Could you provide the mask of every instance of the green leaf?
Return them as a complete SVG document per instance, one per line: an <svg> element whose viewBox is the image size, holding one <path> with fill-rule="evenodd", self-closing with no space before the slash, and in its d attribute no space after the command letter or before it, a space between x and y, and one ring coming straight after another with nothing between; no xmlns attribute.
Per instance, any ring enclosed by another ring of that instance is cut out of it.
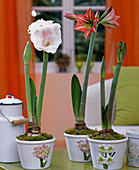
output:
<svg viewBox="0 0 139 170"><path fill-rule="evenodd" d="M37 103L36 90L35 85L32 79L30 77L30 86L31 94L31 98L32 108L33 114L36 118L36 101Z"/></svg>
<svg viewBox="0 0 139 170"><path fill-rule="evenodd" d="M101 78L105 78L106 70L105 61L104 60L104 56L102 59L101 72Z"/></svg>
<svg viewBox="0 0 139 170"><path fill-rule="evenodd" d="M79 116L79 112L81 97L82 92L81 88L80 83L77 76L74 74L72 78L71 84L71 88L72 102L74 113L75 117L78 118Z"/></svg>
<svg viewBox="0 0 139 170"><path fill-rule="evenodd" d="M25 82L26 86L26 90L27 104L28 114L29 122L32 122L33 121L32 117L33 119L32 114L33 116L32 112L32 108L31 95L30 85L29 70L29 65L27 64L23 65L25 66L25 80L26 84Z"/></svg>
<svg viewBox="0 0 139 170"><path fill-rule="evenodd" d="M102 129L107 129L108 125L108 107L109 103L104 109L103 105L101 108L101 119Z"/></svg>
<svg viewBox="0 0 139 170"><path fill-rule="evenodd" d="M35 98L35 101L34 112L37 120L37 95Z"/></svg>
<svg viewBox="0 0 139 170"><path fill-rule="evenodd" d="M24 64L29 64L31 57L32 53L31 52L29 41L28 41L25 48L23 57L24 61Z"/></svg>
<svg viewBox="0 0 139 170"><path fill-rule="evenodd" d="M114 75L111 87L110 95L109 99L108 114L107 112L108 116L107 115L108 122L108 129L111 129L112 123L112 113L114 100L117 86L119 76L121 68L121 63L117 63L116 69Z"/></svg>
<svg viewBox="0 0 139 170"><path fill-rule="evenodd" d="M105 110L103 106L101 106L101 121L102 129L105 129L105 115L104 117L105 113Z"/></svg>

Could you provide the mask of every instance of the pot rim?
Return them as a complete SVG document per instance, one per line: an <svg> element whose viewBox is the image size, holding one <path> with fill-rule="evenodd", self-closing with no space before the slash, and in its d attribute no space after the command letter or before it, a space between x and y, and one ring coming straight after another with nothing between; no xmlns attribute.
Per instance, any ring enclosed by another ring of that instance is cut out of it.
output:
<svg viewBox="0 0 139 170"><path fill-rule="evenodd" d="M65 133L64 132L64 136L67 137L76 138L85 137L85 138L89 136L87 135L73 135Z"/></svg>
<svg viewBox="0 0 139 170"><path fill-rule="evenodd" d="M95 143L99 143L103 144L101 143L106 144L112 144L123 143L127 141L128 139L128 137L124 138L126 139L114 140L102 140L92 139L88 137L89 138L87 138L89 142Z"/></svg>
<svg viewBox="0 0 139 170"><path fill-rule="evenodd" d="M55 141L55 137L53 137L53 139L46 140L40 141L28 141L18 140L16 137L16 142L20 144L25 144L30 145L35 144L39 145L37 144L42 144L51 143Z"/></svg>

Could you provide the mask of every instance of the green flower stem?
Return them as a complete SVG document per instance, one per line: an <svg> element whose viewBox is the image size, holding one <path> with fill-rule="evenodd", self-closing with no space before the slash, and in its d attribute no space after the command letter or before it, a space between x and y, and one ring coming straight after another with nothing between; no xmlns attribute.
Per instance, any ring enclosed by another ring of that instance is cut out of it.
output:
<svg viewBox="0 0 139 170"><path fill-rule="evenodd" d="M90 156L90 153L87 157L86 151L85 153L83 150L84 160L89 160Z"/></svg>
<svg viewBox="0 0 139 170"><path fill-rule="evenodd" d="M108 166L110 165L104 164L103 163L103 168L106 169L108 169Z"/></svg>
<svg viewBox="0 0 139 170"><path fill-rule="evenodd" d="M83 89L81 97L81 101L79 114L80 122L84 122L85 109L86 97L87 89L89 74L91 61L92 59L92 57L94 46L96 36L96 32L92 33L91 35L89 47L87 61L85 75L83 86Z"/></svg>
<svg viewBox="0 0 139 170"><path fill-rule="evenodd" d="M101 110L102 116L101 114L102 125L102 129L103 129L105 125L103 124L105 124L104 120L105 122L104 117L105 103L105 82L104 78L101 78Z"/></svg>
<svg viewBox="0 0 139 170"><path fill-rule="evenodd" d="M26 93L27 97L26 95L27 99L27 103L28 113L29 122L32 122L33 121L32 114L33 116L32 111L32 105L31 100L30 85L29 70L29 65L27 64L23 65L25 66L25 74L26 88Z"/></svg>
<svg viewBox="0 0 139 170"><path fill-rule="evenodd" d="M106 120L106 116L105 112L106 114L105 109L105 80L106 68L104 58L104 56L102 60L101 73L101 81L100 86L101 84L100 88L101 96L101 115L102 129L105 129L106 127L107 122Z"/></svg>
<svg viewBox="0 0 139 170"><path fill-rule="evenodd" d="M116 68L112 83L112 85L110 95L108 109L108 116L107 114L108 122L108 129L111 129L112 123L112 112L114 100L116 91L117 83L118 83L118 79L122 63L118 63Z"/></svg>
<svg viewBox="0 0 139 170"><path fill-rule="evenodd" d="M41 168L45 167L46 163L48 162L46 161L43 162L43 159L40 158L40 167L43 167Z"/></svg>
<svg viewBox="0 0 139 170"><path fill-rule="evenodd" d="M38 103L37 114L37 118L38 126L40 126L41 118L42 108L43 100L44 92L46 77L47 70L48 58L48 53L44 52L43 53L43 67L42 74L41 83L39 95Z"/></svg>

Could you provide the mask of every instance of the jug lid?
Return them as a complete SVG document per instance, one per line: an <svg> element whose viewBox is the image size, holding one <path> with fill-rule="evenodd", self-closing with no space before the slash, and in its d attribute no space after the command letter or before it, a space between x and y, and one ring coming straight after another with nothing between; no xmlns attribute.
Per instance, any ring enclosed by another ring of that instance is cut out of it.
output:
<svg viewBox="0 0 139 170"><path fill-rule="evenodd" d="M127 134L128 137L135 138L139 138L139 128L134 128L136 129L131 129L127 130L126 134Z"/></svg>
<svg viewBox="0 0 139 170"><path fill-rule="evenodd" d="M24 103L20 100L13 97L15 96L8 94L10 95L6 95L6 98L0 100L0 105L16 105Z"/></svg>

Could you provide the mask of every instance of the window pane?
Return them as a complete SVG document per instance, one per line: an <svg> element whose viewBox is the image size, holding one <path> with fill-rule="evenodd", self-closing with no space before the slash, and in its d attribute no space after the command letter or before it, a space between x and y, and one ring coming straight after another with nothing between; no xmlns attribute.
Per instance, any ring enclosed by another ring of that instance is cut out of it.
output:
<svg viewBox="0 0 139 170"><path fill-rule="evenodd" d="M39 20L37 19L52 20L55 22L53 23L59 23L61 26L62 27L61 23L62 25L61 16L61 12L37 12L37 16L35 18L34 16L34 21ZM39 61L43 61L43 53L44 52L40 51L35 50L35 54L36 52L35 56L35 60L36 62ZM55 55L50 53L49 54L49 61L55 61ZM61 49L62 47L62 45L60 45L58 49Z"/></svg>
<svg viewBox="0 0 139 170"><path fill-rule="evenodd" d="M33 0L33 6L61 6L62 3L61 0Z"/></svg>
<svg viewBox="0 0 139 170"><path fill-rule="evenodd" d="M105 0L86 0L88 1L84 0L75 0L75 5L80 6L88 6L92 5L90 6L95 5L105 5Z"/></svg>
<svg viewBox="0 0 139 170"><path fill-rule="evenodd" d="M86 60L87 55L88 51L89 44L90 40L90 35L86 40L84 37L84 32L76 31L75 29L75 54L76 58L75 59L79 57L77 56L82 56L82 60ZM105 30L104 26L100 25L99 26L97 32L97 34L94 47L94 52L93 52L95 59L95 61L101 61L103 56L104 56L104 38ZM77 15L77 13L84 14L84 12L76 12Z"/></svg>

